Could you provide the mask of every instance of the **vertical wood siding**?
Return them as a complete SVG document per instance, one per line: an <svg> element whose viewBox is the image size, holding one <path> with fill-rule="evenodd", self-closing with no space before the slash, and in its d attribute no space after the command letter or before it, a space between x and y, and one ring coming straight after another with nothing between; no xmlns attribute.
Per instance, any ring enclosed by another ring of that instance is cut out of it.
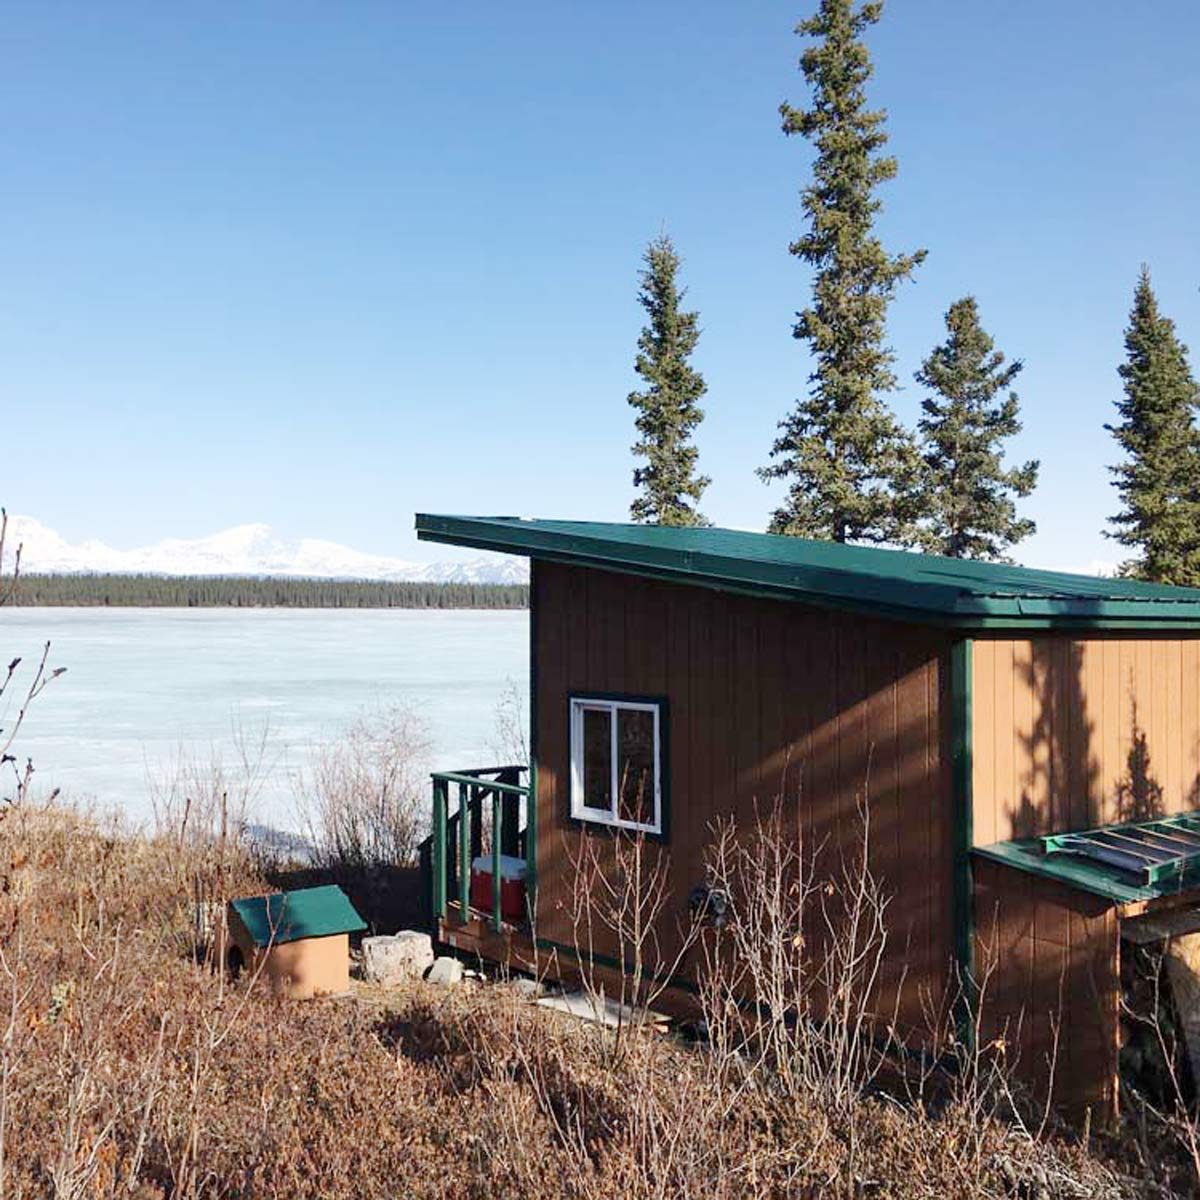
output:
<svg viewBox="0 0 1200 1200"><path fill-rule="evenodd" d="M1081 1119L1090 1108L1093 1123L1107 1125L1116 1112L1120 994L1118 914L1107 901L986 860L975 864L976 969L983 983L980 1005L980 1043L986 1054L996 1051L1002 1038L1005 1059L1040 1100L1050 1099L1068 1118Z"/></svg>
<svg viewBox="0 0 1200 1200"><path fill-rule="evenodd" d="M950 798L943 739L945 635L908 626L590 569L538 562L532 578L536 620L538 788L538 936L569 946L577 943L570 915L573 867L581 836L605 840L605 831L586 833L568 820L568 693L578 691L664 695L669 701L669 839L652 853L669 855L671 891L665 926L685 918L688 891L704 879L703 858L714 820L732 817L742 829L750 828L756 813L782 795L809 847L826 842L825 861L858 844L857 800L868 795L872 863L890 896L888 981L905 982L901 1016L919 1022L922 992L940 1001L952 952Z"/></svg>
<svg viewBox="0 0 1200 1200"><path fill-rule="evenodd" d="M1038 834L1084 828L1108 822L1138 819L1200 807L1200 639L1077 638L1046 636L1030 640L976 640L974 654L974 841L978 845Z"/></svg>

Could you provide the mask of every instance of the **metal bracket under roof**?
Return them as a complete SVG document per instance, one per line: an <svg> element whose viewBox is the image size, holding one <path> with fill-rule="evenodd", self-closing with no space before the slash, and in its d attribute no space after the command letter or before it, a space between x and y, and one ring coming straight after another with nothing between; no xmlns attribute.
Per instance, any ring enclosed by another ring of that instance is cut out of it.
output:
<svg viewBox="0 0 1200 1200"><path fill-rule="evenodd" d="M1045 855L1070 854L1102 862L1134 875L1143 885L1152 886L1180 879L1200 868L1200 813L1186 813L1139 822L1102 827L1087 831L1042 836L1040 840Z"/></svg>

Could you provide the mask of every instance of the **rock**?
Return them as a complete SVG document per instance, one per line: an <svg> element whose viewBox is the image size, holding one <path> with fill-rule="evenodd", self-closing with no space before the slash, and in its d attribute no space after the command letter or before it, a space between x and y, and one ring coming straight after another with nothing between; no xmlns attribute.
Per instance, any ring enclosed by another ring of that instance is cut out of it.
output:
<svg viewBox="0 0 1200 1200"><path fill-rule="evenodd" d="M461 983L463 976L463 965L458 959L447 956L437 957L429 969L426 978L430 983L448 986L452 986Z"/></svg>
<svg viewBox="0 0 1200 1200"><path fill-rule="evenodd" d="M430 935L416 931L406 930L393 935L364 938L362 944L362 974L367 982L389 985L420 978L435 961Z"/></svg>

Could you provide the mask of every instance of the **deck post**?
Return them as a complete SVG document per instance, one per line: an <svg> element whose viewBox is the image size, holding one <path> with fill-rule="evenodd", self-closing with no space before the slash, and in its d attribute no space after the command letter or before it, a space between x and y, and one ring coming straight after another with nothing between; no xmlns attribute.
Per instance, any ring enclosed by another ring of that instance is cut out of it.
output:
<svg viewBox="0 0 1200 1200"><path fill-rule="evenodd" d="M537 816L538 796L537 767L539 751L538 728L538 628L539 618L538 593L539 571L537 559L531 556L529 586L529 710L526 806L526 918L531 928L537 930Z"/></svg>
<svg viewBox="0 0 1200 1200"><path fill-rule="evenodd" d="M519 814L520 796L515 793L504 792L502 796L503 811L502 816L503 834L502 851L505 855L516 856L519 852L520 819ZM497 777L499 782L520 786L520 768L510 768L500 772Z"/></svg>
<svg viewBox="0 0 1200 1200"><path fill-rule="evenodd" d="M445 919L447 912L447 848L446 844L448 787L447 782L434 778L433 786L432 869L432 909L435 923Z"/></svg>
<svg viewBox="0 0 1200 1200"><path fill-rule="evenodd" d="M498 933L502 928L502 881L501 868L503 809L501 793L497 790L492 790L492 899L493 903L492 928Z"/></svg>
<svg viewBox="0 0 1200 1200"><path fill-rule="evenodd" d="M459 872L459 896L461 920L465 923L470 917L471 836L468 794L468 786L464 783L459 783L459 849L460 853Z"/></svg>

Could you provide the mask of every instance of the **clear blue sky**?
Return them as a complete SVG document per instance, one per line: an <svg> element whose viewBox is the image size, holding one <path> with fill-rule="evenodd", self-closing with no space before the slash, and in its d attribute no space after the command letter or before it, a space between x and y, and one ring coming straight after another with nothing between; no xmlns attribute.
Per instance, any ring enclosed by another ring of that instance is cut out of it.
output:
<svg viewBox="0 0 1200 1200"><path fill-rule="evenodd" d="M809 160L807 145L778 132L778 102L805 99L792 25L812 7L761 0L479 4L283 3L184 5L9 2L0 16L0 403L6 437L1 501L62 531L126 546L253 521L390 555L444 557L411 538L414 509L625 520L629 500L636 273L642 244L665 224L685 258L685 279L705 330L695 360L709 382L700 464L714 480L703 507L717 523L761 529L779 492L756 480L779 419L806 385L808 357L789 329L807 294L808 271L787 255ZM1042 484L1028 507L1041 529L1020 555L1033 564L1080 566L1120 554L1099 532L1114 503L1106 471L1121 338L1139 263L1149 262L1162 306L1199 352L1200 8L1192 0L963 3L959 0L893 0L870 38L877 69L871 98L886 109L900 177L886 188L882 236L893 251L925 245L930 256L894 307L889 332L905 387L893 404L911 423L921 395L911 373L940 334L947 304L970 290L1001 349L1027 362L1020 383L1026 429L1015 452L1042 458Z"/></svg>

